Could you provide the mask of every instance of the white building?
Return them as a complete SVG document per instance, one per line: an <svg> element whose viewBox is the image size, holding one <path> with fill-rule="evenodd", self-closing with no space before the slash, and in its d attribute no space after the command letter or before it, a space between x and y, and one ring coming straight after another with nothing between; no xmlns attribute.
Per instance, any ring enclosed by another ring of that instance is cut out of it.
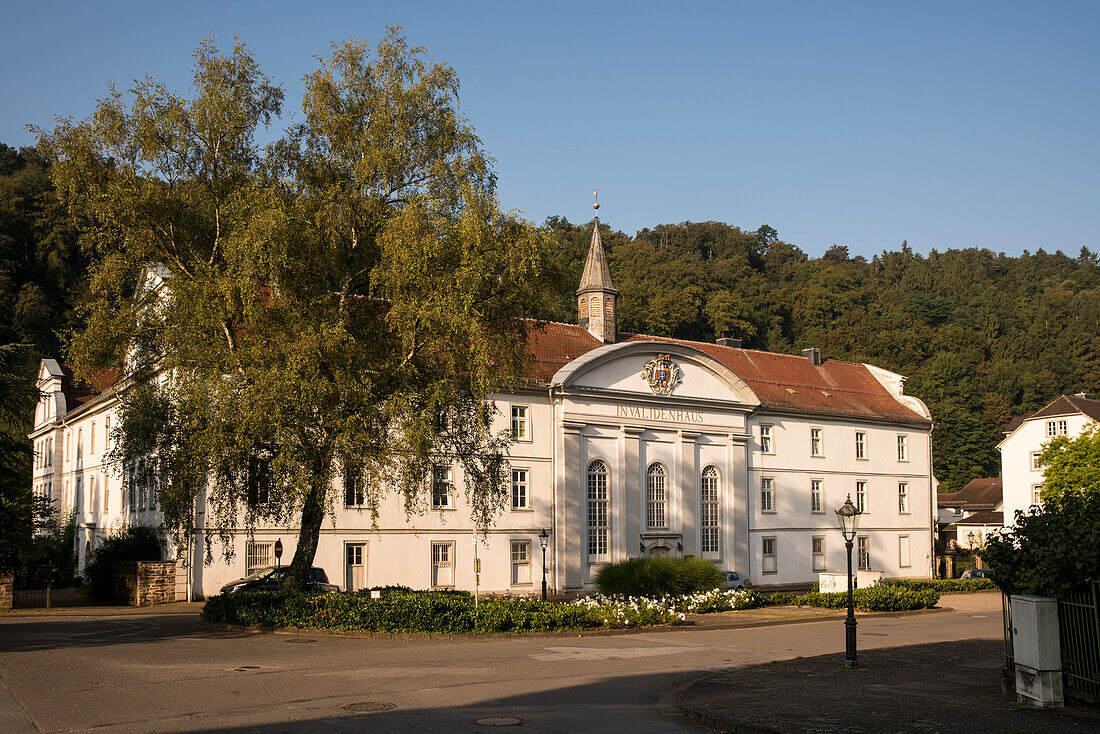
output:
<svg viewBox="0 0 1100 734"><path fill-rule="evenodd" d="M461 489L443 476L433 492L433 511L409 520L396 497L382 502L376 527L356 492L342 492L344 503L322 529L315 564L325 569L332 581L348 588L382 585L474 588L474 552L481 561L481 590L535 594L541 583L540 530L548 529L547 570L552 590L585 591L602 563L645 555L698 555L725 569L742 571L757 587L815 581L819 572L846 570L845 550L834 512L849 495L864 510L857 542L857 565L893 577L930 577L934 504L929 411L919 399L903 394L904 377L873 366L826 359L815 348L797 356L741 349L737 340L702 343L621 333L617 329L617 298L598 232L595 228L578 296L579 324L535 324L529 339L532 367L524 387L496 397L501 429L510 424L517 439L511 450L512 502L488 533L475 535ZM110 389L82 391L54 361L45 360L38 379L44 395L31 436L40 455L35 471L35 486L78 514L80 566L98 538L126 523L158 523L156 497L128 489L100 463L116 402ZM273 541L281 538L287 560L293 555L296 528L260 527L250 541L242 531L235 536L235 560L192 569L193 587L208 595L253 568L273 564ZM194 540L200 550L204 539L200 529Z"/></svg>
<svg viewBox="0 0 1100 734"><path fill-rule="evenodd" d="M956 493L937 493L939 534L941 539L958 547L974 549L982 546L989 535L999 532L1003 527L1003 498L1001 477L975 478Z"/></svg>
<svg viewBox="0 0 1100 734"><path fill-rule="evenodd" d="M1071 396L1061 396L1031 415L1013 420L1006 429L1006 437L998 444L1002 457L1002 476L1005 526L1013 526L1017 511L1026 511L1033 505L1041 505L1039 494L1043 481L1043 472L1038 463L1038 458L1045 443L1058 436L1077 437L1087 425L1100 421L1100 401L1092 399L1084 392Z"/></svg>

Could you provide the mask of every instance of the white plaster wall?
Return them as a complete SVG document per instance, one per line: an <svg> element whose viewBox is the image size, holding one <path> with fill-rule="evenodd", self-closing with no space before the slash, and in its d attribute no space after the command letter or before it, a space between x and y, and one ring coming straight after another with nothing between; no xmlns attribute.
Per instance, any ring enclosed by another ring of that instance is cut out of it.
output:
<svg viewBox="0 0 1100 734"><path fill-rule="evenodd" d="M1063 416L1039 418L1026 421L1001 443L1004 516L1005 527L1015 525L1015 515L1017 511L1025 512L1032 504L1032 487L1043 482L1043 472L1031 469L1031 454L1041 450L1050 439L1047 434L1047 422L1052 421L1066 420L1068 424L1067 436L1071 438L1078 436L1086 425L1093 421L1081 413Z"/></svg>

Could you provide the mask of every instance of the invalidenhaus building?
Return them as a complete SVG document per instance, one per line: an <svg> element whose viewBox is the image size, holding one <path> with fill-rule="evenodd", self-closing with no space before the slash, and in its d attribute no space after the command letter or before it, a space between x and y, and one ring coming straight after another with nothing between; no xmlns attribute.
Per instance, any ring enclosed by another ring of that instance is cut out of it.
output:
<svg viewBox="0 0 1100 734"><path fill-rule="evenodd" d="M931 463L931 416L921 400L903 393L904 377L874 366L827 359L815 348L794 356L744 349L732 338L706 343L622 333L617 326L618 301L596 223L577 296L578 324L533 323L529 336L530 367L523 384L496 396L498 428L512 430L510 503L487 533L475 532L456 471L440 466L432 482L429 513L407 518L401 498L385 496L375 525L361 488L340 488L335 517L322 528L315 564L346 589L401 583L412 588L475 587L475 554L480 563L480 590L535 594L543 578L540 532L547 531L547 578L552 591L588 591L601 564L641 556L701 556L724 570L738 570L757 586L805 583L823 572L845 572L845 548L834 511L848 497L863 510L855 549L857 566L893 577L929 577L934 509ZM160 524L155 488L128 487L102 463L117 402L115 387L78 385L57 361L43 360L38 383L43 396L34 421L35 489L76 514L80 568L101 537L129 523ZM205 507L199 506L192 548L173 548L196 595L214 595L224 583L273 562L274 541L281 539L287 560L293 553L297 527L257 527L250 538L243 527L234 535L234 561L186 567L190 558L203 558Z"/></svg>

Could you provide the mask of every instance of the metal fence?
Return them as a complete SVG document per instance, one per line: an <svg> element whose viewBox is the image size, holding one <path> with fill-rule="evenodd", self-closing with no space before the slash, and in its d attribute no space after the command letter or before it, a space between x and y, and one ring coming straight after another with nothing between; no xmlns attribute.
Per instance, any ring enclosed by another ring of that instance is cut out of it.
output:
<svg viewBox="0 0 1100 734"><path fill-rule="evenodd" d="M1092 581L1084 592L1058 597L1058 611L1064 686L1070 696L1094 703L1100 702L1100 581ZM1012 632L1012 603L1010 595L1002 595L1002 612L1004 631L1004 646L1006 665L1010 671L1014 671L1014 662Z"/></svg>
<svg viewBox="0 0 1100 734"><path fill-rule="evenodd" d="M51 589L48 587L37 589L25 589L15 588L13 591L13 608L49 608L51 605Z"/></svg>
<svg viewBox="0 0 1100 734"><path fill-rule="evenodd" d="M1093 702L1100 701L1100 581L1092 581L1086 591L1058 598L1059 627L1063 664L1064 682L1067 689L1083 699Z"/></svg>

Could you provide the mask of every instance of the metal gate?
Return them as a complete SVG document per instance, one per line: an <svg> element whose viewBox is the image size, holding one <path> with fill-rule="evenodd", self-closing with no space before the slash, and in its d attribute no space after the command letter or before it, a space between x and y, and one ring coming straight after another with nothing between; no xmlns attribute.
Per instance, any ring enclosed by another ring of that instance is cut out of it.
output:
<svg viewBox="0 0 1100 734"><path fill-rule="evenodd" d="M1094 703L1100 700L1100 581L1092 581L1086 591L1058 598L1059 627L1063 662L1064 682L1068 691L1073 695Z"/></svg>

